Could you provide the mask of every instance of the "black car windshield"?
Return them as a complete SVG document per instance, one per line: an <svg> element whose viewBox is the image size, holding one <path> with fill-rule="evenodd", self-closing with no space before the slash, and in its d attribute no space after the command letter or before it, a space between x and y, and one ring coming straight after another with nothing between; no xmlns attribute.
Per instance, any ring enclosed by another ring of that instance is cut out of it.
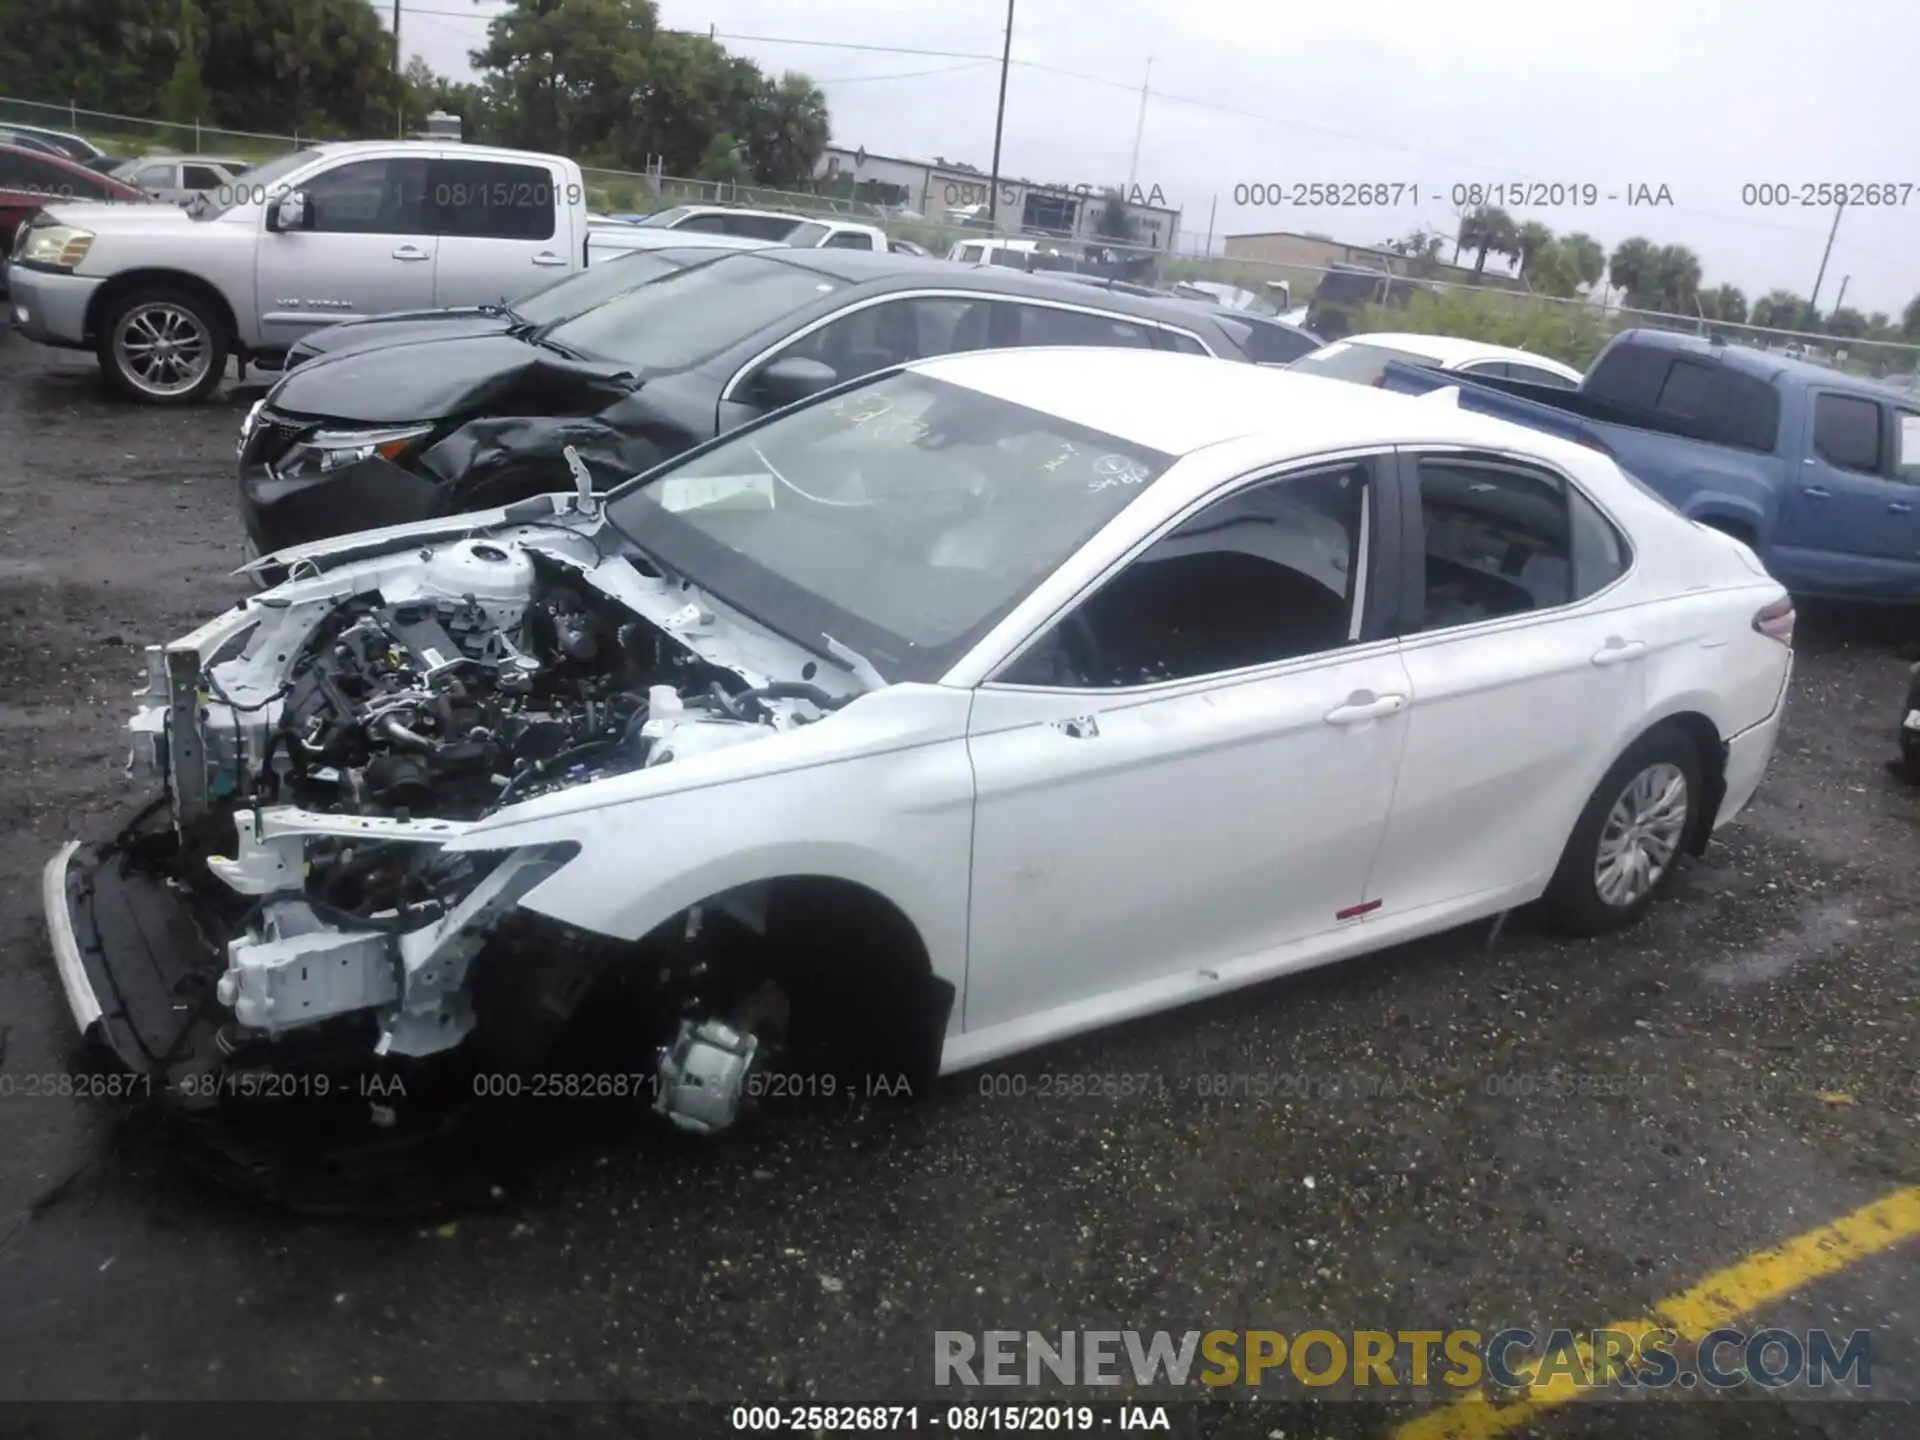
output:
<svg viewBox="0 0 1920 1440"><path fill-rule="evenodd" d="M710 263L682 270L622 294L549 330L548 338L574 352L627 366L643 376L671 373L691 368L771 323L841 288L842 283L824 274L746 252L732 252Z"/></svg>
<svg viewBox="0 0 1920 1440"><path fill-rule="evenodd" d="M935 680L1167 468L1170 456L1003 399L911 371L893 372L714 442L681 462L615 491L607 510L612 523L649 556L816 652L828 636L862 654L888 682Z"/></svg>
<svg viewBox="0 0 1920 1440"><path fill-rule="evenodd" d="M548 325L577 316L626 292L688 267L689 261L670 252L638 250L595 261L589 269L556 282L514 302L514 307L523 319L535 325Z"/></svg>
<svg viewBox="0 0 1920 1440"><path fill-rule="evenodd" d="M322 151L310 149L292 152L247 170L245 182L221 186L207 196L196 212L199 218L210 218L238 205L252 203L263 204L282 197L282 177L322 157ZM144 162L134 161L128 165L135 170Z"/></svg>

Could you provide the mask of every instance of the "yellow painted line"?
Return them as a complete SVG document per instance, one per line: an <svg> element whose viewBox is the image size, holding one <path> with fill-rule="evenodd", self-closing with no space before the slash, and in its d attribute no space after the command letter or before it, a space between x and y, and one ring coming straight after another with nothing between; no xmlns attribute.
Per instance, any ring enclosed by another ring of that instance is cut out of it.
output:
<svg viewBox="0 0 1920 1440"><path fill-rule="evenodd" d="M1651 1317L1600 1327L1640 1335L1649 1331L1672 1330L1696 1343L1717 1328L1788 1295L1810 1283L1920 1235L1920 1186L1897 1192L1773 1248L1754 1253L1654 1306ZM1605 1383L1584 1384L1572 1375L1557 1374L1526 1392L1525 1397L1510 1404L1496 1404L1480 1391L1409 1421L1395 1432L1396 1440L1489 1440L1527 1423L1542 1412L1589 1394L1606 1393ZM1601 1382L1588 1341L1576 1343L1580 1371Z"/></svg>

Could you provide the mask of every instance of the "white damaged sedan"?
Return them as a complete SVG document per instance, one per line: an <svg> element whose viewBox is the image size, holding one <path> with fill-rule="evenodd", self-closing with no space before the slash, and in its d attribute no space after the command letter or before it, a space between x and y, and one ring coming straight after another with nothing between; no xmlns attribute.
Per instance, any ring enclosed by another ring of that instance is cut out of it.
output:
<svg viewBox="0 0 1920 1440"><path fill-rule="evenodd" d="M955 355L876 374L737 430L599 499L586 491L322 544L255 562L284 581L148 657L148 688L131 728L163 791L112 838L62 848L42 882L54 953L73 1016L136 1070L227 1077L304 1065L539 1064L610 983L647 998L629 1058L654 1109L688 1131L725 1129L762 1072L812 1029L873 1036L906 1075L932 1077L1061 1037L1536 903L1551 923L1587 934L1630 922L1755 794L1773 748L1791 668L1792 604L1746 547L1682 518L1598 453L1457 409L1453 390L1419 398L1167 352L1026 350Z"/></svg>

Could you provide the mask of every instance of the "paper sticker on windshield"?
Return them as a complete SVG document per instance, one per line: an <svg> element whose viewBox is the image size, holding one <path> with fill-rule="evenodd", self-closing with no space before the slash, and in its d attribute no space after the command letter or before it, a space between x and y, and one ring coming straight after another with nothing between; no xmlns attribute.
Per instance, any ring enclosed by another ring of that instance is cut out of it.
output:
<svg viewBox="0 0 1920 1440"><path fill-rule="evenodd" d="M1094 464L1094 479L1089 482L1088 489L1095 493L1120 486L1138 486L1151 478L1150 471L1133 458L1117 454L1108 454L1100 457Z"/></svg>
<svg viewBox="0 0 1920 1440"><path fill-rule="evenodd" d="M739 509L743 500L756 499L773 503L773 481L770 475L764 473L753 475L725 476L675 476L663 482L659 501L671 514L728 502ZM767 508L761 505L746 508Z"/></svg>
<svg viewBox="0 0 1920 1440"><path fill-rule="evenodd" d="M1904 468L1920 465L1920 416L1902 413L1901 418L1900 447L1898 464Z"/></svg>

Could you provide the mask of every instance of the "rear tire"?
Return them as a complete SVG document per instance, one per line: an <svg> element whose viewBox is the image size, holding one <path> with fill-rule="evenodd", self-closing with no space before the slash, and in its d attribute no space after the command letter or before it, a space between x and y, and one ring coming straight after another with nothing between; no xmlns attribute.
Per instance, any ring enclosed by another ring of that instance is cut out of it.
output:
<svg viewBox="0 0 1920 1440"><path fill-rule="evenodd" d="M99 329L95 351L105 378L121 393L143 404L182 405L202 401L224 379L231 341L214 307L185 289L168 285L133 289L110 304Z"/></svg>
<svg viewBox="0 0 1920 1440"><path fill-rule="evenodd" d="M1898 769L1902 778L1911 784L1920 785L1920 730L1908 728L1906 722L1908 716L1920 712L1920 665L1915 665L1900 719Z"/></svg>
<svg viewBox="0 0 1920 1440"><path fill-rule="evenodd" d="M1705 795L1703 761L1695 742L1677 726L1663 724L1637 740L1605 774L1577 821L1539 908L1542 921L1567 936L1593 936L1630 925L1673 883L1688 836L1692 836Z"/></svg>

